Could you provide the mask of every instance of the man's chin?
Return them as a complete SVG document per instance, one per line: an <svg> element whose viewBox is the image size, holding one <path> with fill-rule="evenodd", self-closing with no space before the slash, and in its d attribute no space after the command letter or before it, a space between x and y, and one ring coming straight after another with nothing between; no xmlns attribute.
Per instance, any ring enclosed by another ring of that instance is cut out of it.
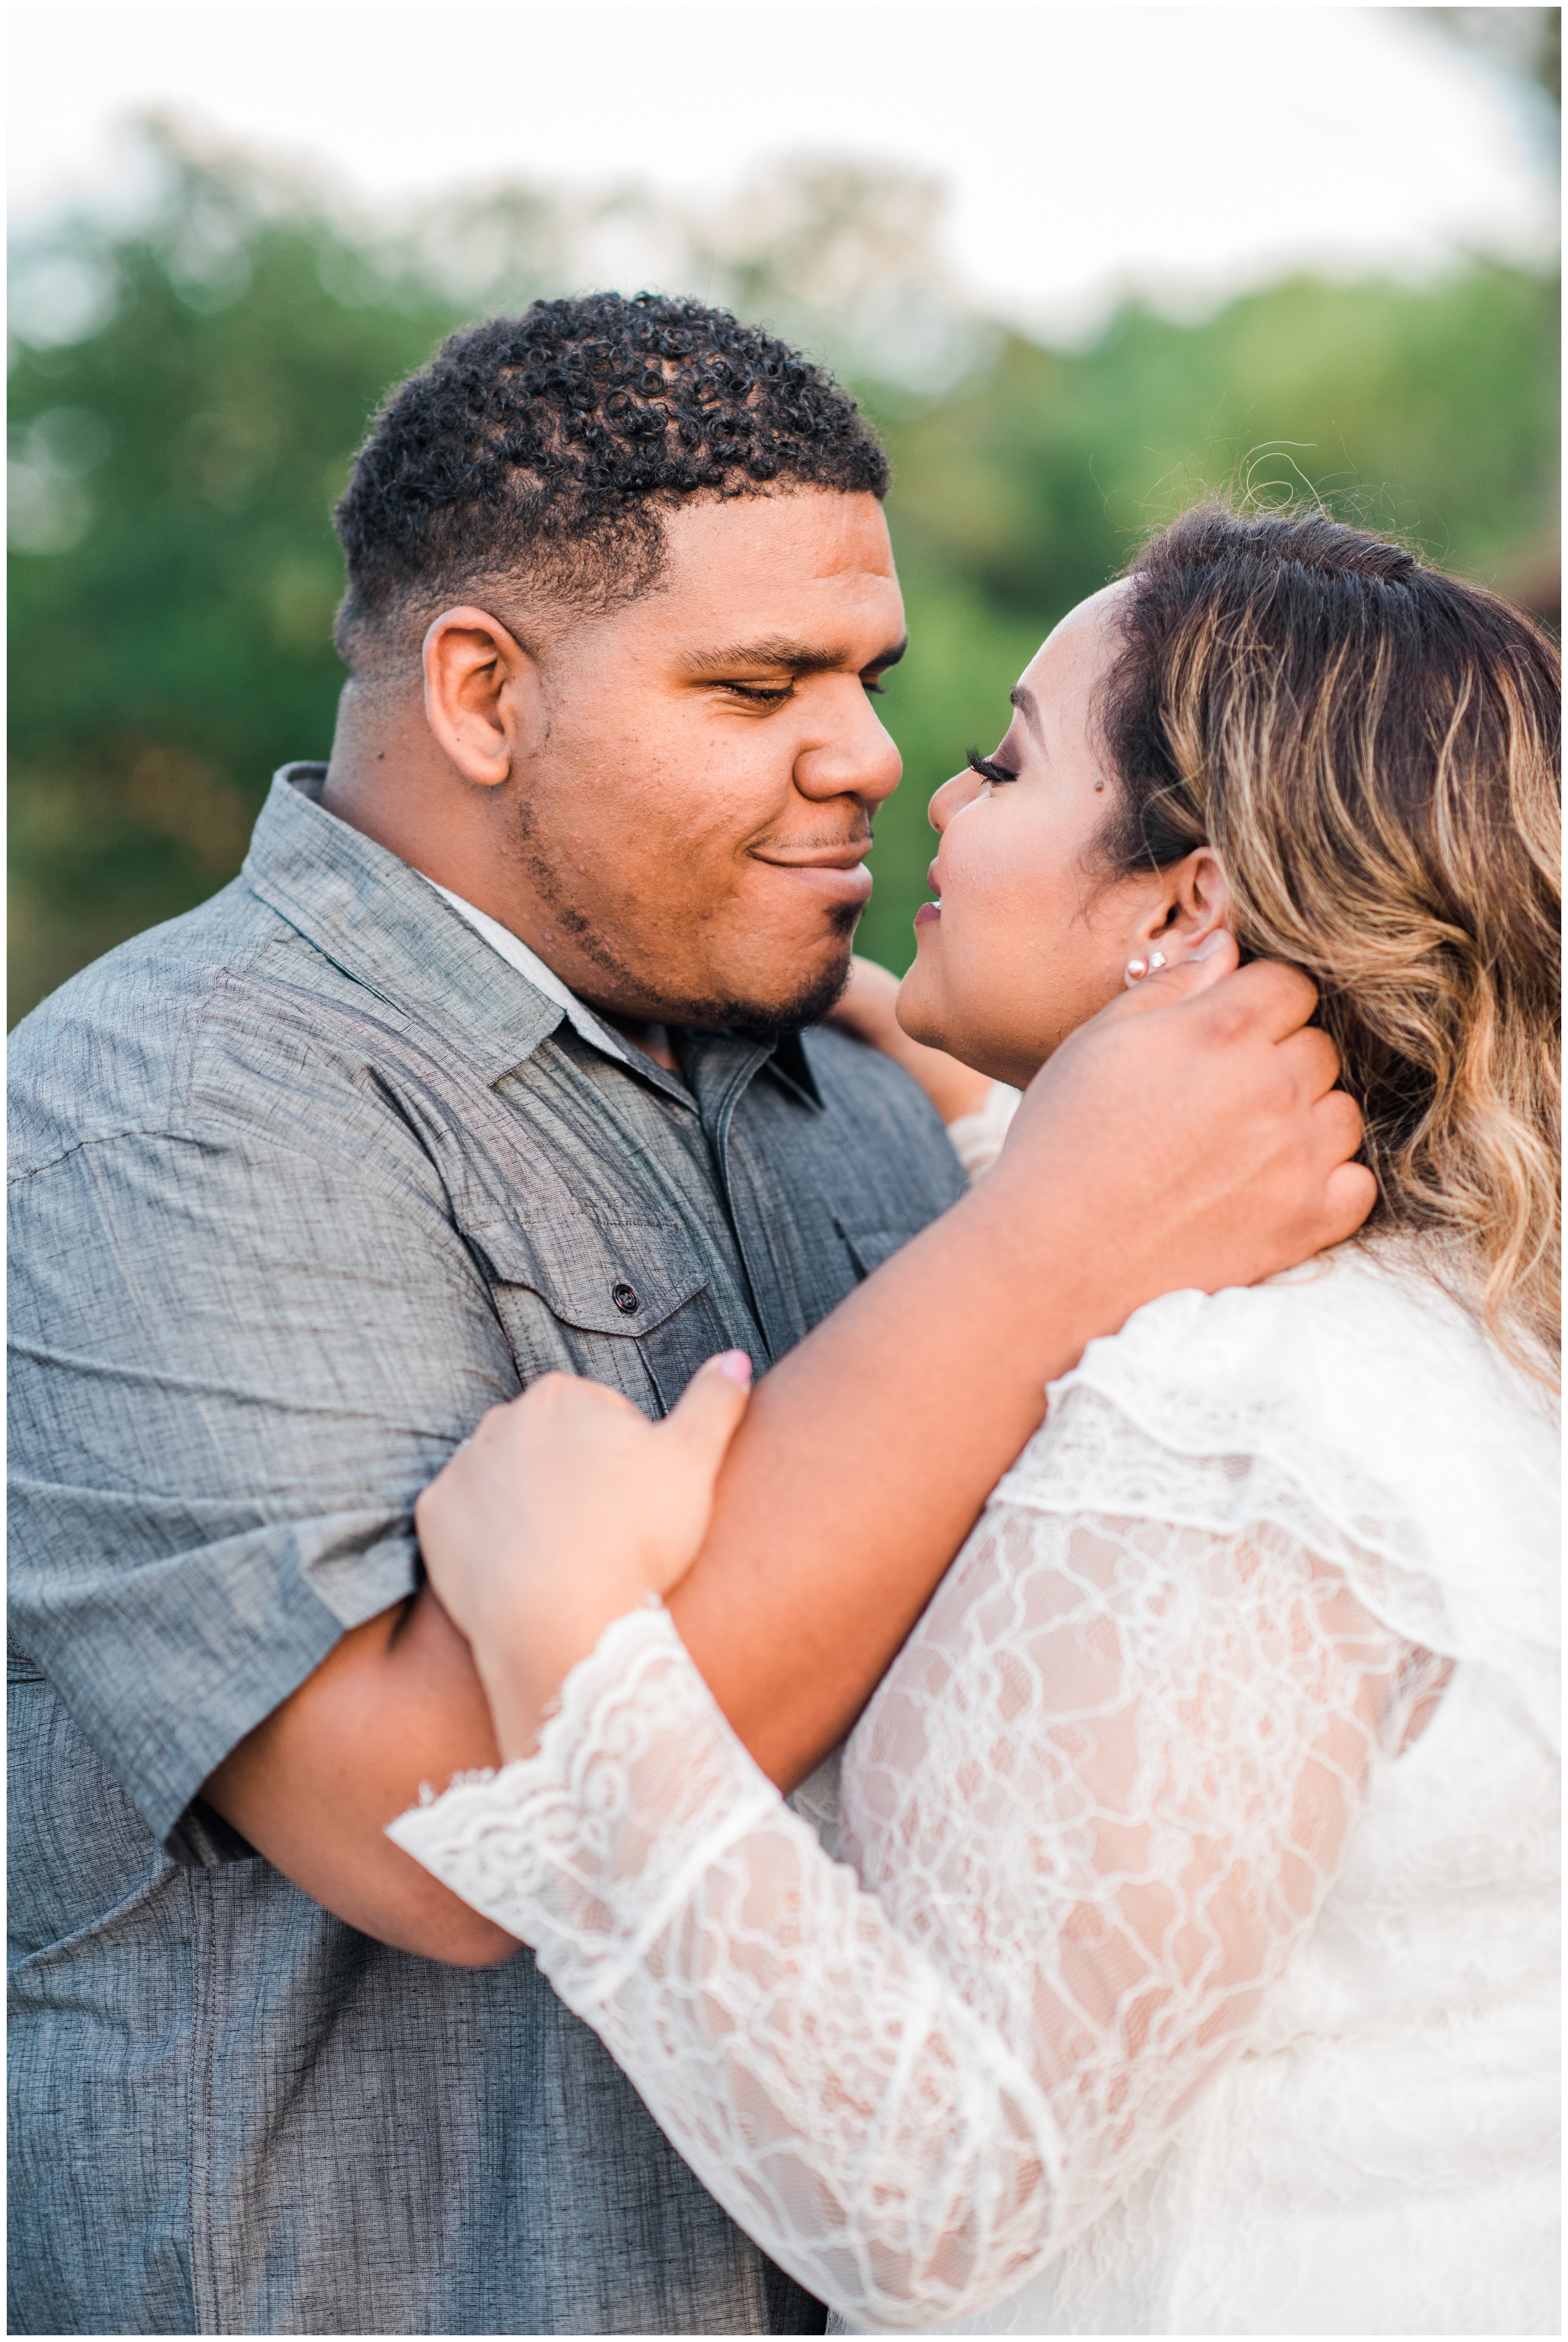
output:
<svg viewBox="0 0 1568 2342"><path fill-rule="evenodd" d="M850 963L849 941L846 936L843 956L819 968L808 980L779 996L763 999L739 993L717 996L668 1012L666 1021L704 1030L725 1029L766 1046L824 1020L841 996L848 982Z"/></svg>

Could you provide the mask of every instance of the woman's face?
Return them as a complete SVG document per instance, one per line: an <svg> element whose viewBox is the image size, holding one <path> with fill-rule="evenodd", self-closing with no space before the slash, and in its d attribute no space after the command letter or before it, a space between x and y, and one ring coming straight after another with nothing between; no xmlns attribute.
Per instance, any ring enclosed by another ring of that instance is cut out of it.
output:
<svg viewBox="0 0 1568 2342"><path fill-rule="evenodd" d="M942 839L929 878L939 902L923 906L915 919L917 957L898 995L898 1021L914 1038L944 1049L993 1077L1024 1086L1064 1038L1124 989L1129 963L1160 949L1174 965L1224 922L1223 880L1207 847L1171 869L1106 880L1095 842L1120 810L1120 785L1106 762L1093 717L1095 694L1121 645L1114 617L1125 586L1118 584L1081 604L1050 635L1013 693L1014 718L985 771L965 770L935 792L929 815Z"/></svg>

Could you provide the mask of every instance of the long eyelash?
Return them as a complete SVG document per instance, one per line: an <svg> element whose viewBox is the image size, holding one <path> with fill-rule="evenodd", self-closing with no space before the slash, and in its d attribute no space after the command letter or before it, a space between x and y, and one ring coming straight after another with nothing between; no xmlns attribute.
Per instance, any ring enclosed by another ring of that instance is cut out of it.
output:
<svg viewBox="0 0 1568 2342"><path fill-rule="evenodd" d="M967 763L970 769L994 786L1015 781L1018 776L1016 772L999 766L994 760L982 756L977 749L971 747L967 752Z"/></svg>

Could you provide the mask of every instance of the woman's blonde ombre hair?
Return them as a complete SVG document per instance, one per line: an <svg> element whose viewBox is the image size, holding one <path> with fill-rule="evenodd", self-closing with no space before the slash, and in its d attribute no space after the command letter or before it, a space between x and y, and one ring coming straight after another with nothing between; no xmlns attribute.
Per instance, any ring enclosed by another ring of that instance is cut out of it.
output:
<svg viewBox="0 0 1568 2342"><path fill-rule="evenodd" d="M1380 1188L1370 1227L1416 1233L1510 1355L1550 1376L1560 1354L1560 669L1556 652L1529 620L1492 594L1425 567L1408 551L1315 513L1251 515L1212 504L1191 512L1144 546L1130 566L1124 646L1109 675L1102 710L1108 748L1127 793L1106 840L1114 868L1165 867L1206 841L1223 862L1243 953L1295 964L1319 986L1320 1020L1341 1051L1343 1084L1365 1114L1364 1154Z"/></svg>

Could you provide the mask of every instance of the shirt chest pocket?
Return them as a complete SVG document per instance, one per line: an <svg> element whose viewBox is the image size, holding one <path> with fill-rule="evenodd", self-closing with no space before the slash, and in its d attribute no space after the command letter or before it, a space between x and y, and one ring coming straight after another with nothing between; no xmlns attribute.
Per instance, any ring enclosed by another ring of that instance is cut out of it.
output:
<svg viewBox="0 0 1568 2342"><path fill-rule="evenodd" d="M554 1369L584 1375L622 1390L651 1416L669 1410L702 1361L727 1345L704 1266L683 1231L644 1224L607 1224L564 1215L524 1224L490 1222L466 1232L486 1271L493 1301L524 1385Z"/></svg>

